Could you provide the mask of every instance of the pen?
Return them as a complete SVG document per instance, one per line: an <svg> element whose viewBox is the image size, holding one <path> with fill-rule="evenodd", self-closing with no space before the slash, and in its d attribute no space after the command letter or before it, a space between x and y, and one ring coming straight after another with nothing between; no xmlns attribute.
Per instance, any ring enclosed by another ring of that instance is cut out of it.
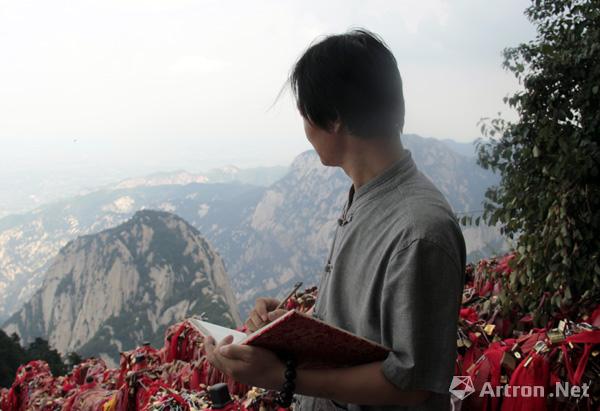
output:
<svg viewBox="0 0 600 411"><path fill-rule="evenodd" d="M294 286L293 290L287 295L285 299L280 302L276 309L280 309L284 308L287 302L296 292L302 285L302 282L297 282Z"/></svg>

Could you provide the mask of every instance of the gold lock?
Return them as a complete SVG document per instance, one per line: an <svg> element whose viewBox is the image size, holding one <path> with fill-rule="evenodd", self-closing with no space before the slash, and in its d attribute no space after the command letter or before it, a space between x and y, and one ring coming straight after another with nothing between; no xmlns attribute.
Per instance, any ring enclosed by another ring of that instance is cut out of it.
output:
<svg viewBox="0 0 600 411"><path fill-rule="evenodd" d="M489 336L491 336L493 333L495 329L496 325L494 324L486 324L484 328L484 332Z"/></svg>

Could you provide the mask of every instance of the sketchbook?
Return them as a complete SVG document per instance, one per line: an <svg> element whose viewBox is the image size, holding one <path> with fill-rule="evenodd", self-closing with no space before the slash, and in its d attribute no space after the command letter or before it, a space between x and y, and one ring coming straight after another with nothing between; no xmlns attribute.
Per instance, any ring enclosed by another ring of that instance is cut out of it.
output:
<svg viewBox="0 0 600 411"><path fill-rule="evenodd" d="M299 366L312 368L349 366L384 360L387 356L390 350L382 345L326 323L316 318L295 310L290 310L285 314L251 334L244 333L194 318L187 320L201 333L206 336L212 336L217 342L229 335L233 335L233 343L250 345L265 348L275 352L292 354L297 360Z"/></svg>

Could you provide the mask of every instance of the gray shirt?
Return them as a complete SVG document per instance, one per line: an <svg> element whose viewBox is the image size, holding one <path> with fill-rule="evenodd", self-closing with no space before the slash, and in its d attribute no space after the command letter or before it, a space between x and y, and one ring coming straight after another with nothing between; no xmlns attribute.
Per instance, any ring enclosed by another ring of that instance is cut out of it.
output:
<svg viewBox="0 0 600 411"><path fill-rule="evenodd" d="M381 370L384 376L393 384L403 390L426 390L434 392L427 401L418 407L407 408L396 406L377 407L338 403L330 400L301 396L295 409L303 411L332 410L366 411L417 410L445 410L450 408L449 386L453 375L456 356L457 323L463 286L466 255L464 240L459 226L448 203L432 182L417 169L409 150L404 150L403 156L387 170L355 191L351 188L349 198L337 226L329 260L323 274L313 316L393 349L384 361Z"/></svg>

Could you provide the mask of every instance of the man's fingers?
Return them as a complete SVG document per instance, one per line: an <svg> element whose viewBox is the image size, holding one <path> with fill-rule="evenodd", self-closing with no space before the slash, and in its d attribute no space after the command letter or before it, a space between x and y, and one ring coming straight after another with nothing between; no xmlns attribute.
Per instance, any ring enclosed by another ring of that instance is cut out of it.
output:
<svg viewBox="0 0 600 411"><path fill-rule="evenodd" d="M255 305L255 309L252 311L251 316L253 312L254 313L263 321L261 322L266 322L268 319L267 315L269 310L268 309L267 302L266 298L258 298L256 301Z"/></svg>
<svg viewBox="0 0 600 411"><path fill-rule="evenodd" d="M233 340L233 336L232 335L228 335L222 339L216 346L215 349L217 349L217 350L226 345L231 344Z"/></svg>
<svg viewBox="0 0 600 411"><path fill-rule="evenodd" d="M218 351L216 351L216 343L213 337L207 336L204 341L204 346L207 358L210 363L217 368L221 370L222 366L219 360L218 356Z"/></svg>
<svg viewBox="0 0 600 411"><path fill-rule="evenodd" d="M250 313L248 318L245 323L245 324L249 332L253 332L259 329L265 325L273 319L279 317L281 313L273 317L269 313L276 309L279 304L279 300L272 298L261 297L256 300L255 307ZM284 310L278 310L284 312Z"/></svg>
<svg viewBox="0 0 600 411"><path fill-rule="evenodd" d="M245 324L248 329L249 332L253 332L262 327L264 324L258 315L257 313L251 312L251 313Z"/></svg>
<svg viewBox="0 0 600 411"><path fill-rule="evenodd" d="M215 346L215 341L213 337L209 336L207 336L204 340L204 347L207 353L210 354L214 350Z"/></svg>
<svg viewBox="0 0 600 411"><path fill-rule="evenodd" d="M264 320L262 316L255 310L253 310L250 314L250 319L254 325L255 330L256 329L260 328L269 320Z"/></svg>
<svg viewBox="0 0 600 411"><path fill-rule="evenodd" d="M229 335L222 339L217 345L214 338L209 336L205 338L204 342L204 346L206 353L208 361L214 366L224 372L224 365L222 362L222 358L220 350L223 347L230 345L233 340L233 335Z"/></svg>
<svg viewBox="0 0 600 411"><path fill-rule="evenodd" d="M268 314L268 318L269 322L273 321L283 315L287 312L287 310L281 309L276 309L278 310L270 311Z"/></svg>
<svg viewBox="0 0 600 411"><path fill-rule="evenodd" d="M271 311L275 309L279 306L280 302L280 300L275 298L265 298L267 309L269 311Z"/></svg>
<svg viewBox="0 0 600 411"><path fill-rule="evenodd" d="M273 298L261 297L256 300L255 306L255 310L258 314L264 323L269 320L267 316L269 311L275 310L278 306L280 302L278 299Z"/></svg>
<svg viewBox="0 0 600 411"><path fill-rule="evenodd" d="M227 358L231 360L236 360L241 361L250 362L252 358L252 347L246 345L230 344L229 345L225 345L219 348L219 352L222 356Z"/></svg>
<svg viewBox="0 0 600 411"><path fill-rule="evenodd" d="M252 332L256 331L256 329L253 322L252 322L250 318L248 318L248 319L245 323L246 328L246 332L247 334Z"/></svg>

